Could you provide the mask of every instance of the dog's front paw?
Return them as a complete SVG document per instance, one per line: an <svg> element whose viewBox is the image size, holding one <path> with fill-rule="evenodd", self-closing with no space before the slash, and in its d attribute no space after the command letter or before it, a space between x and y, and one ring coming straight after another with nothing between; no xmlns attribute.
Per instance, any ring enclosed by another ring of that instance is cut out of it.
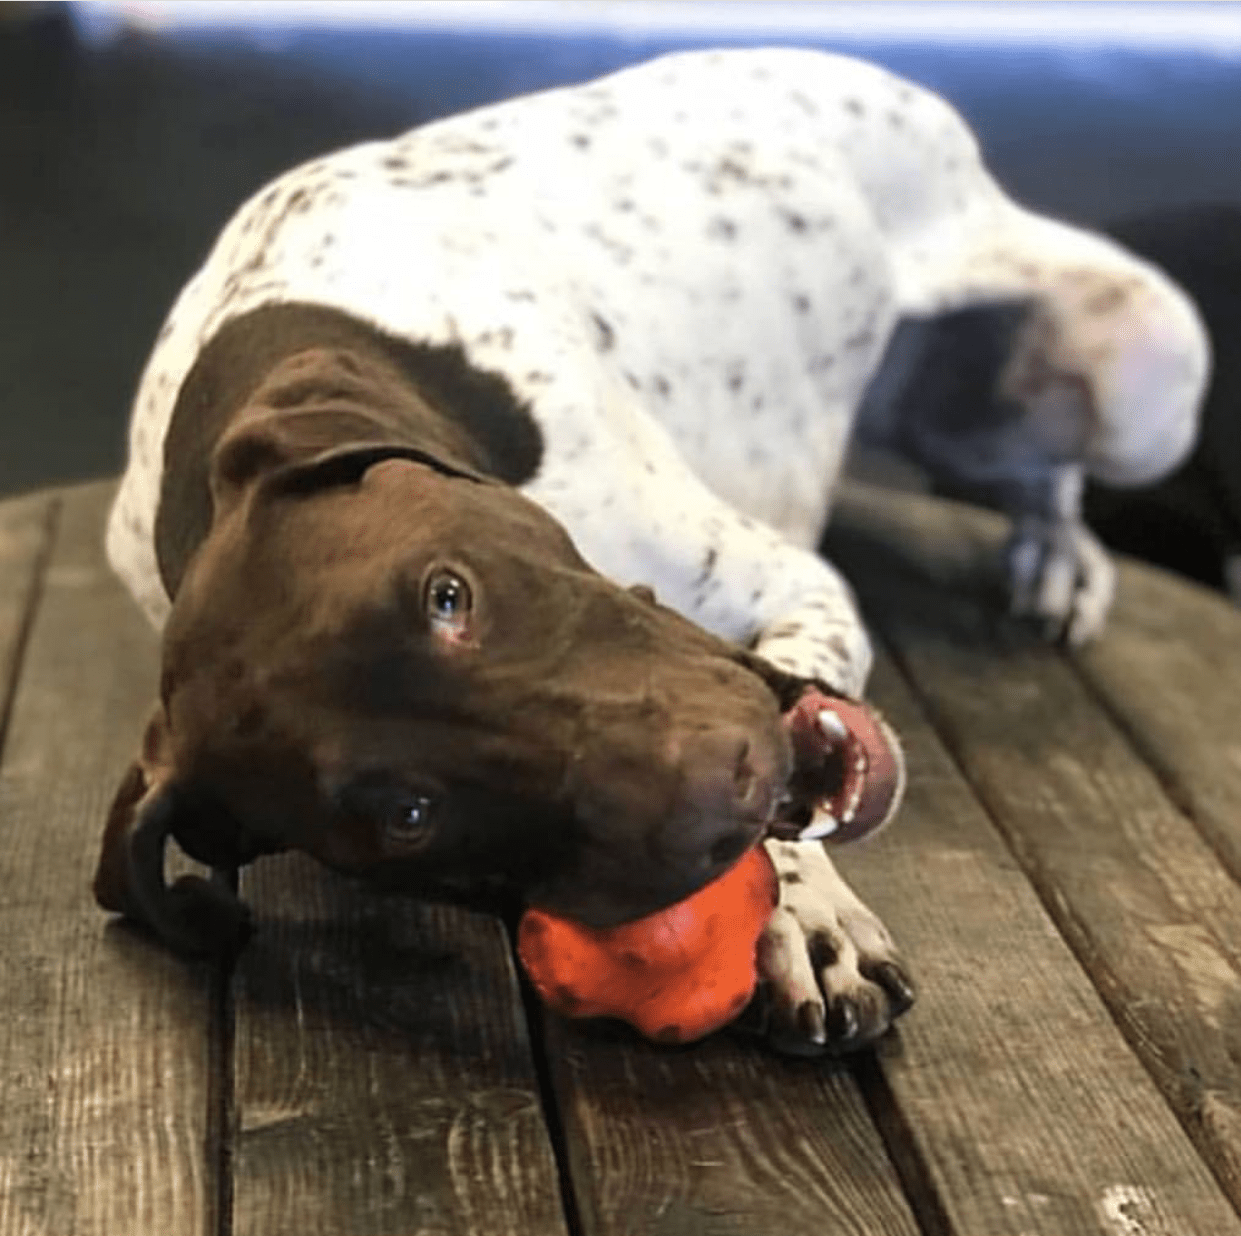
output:
<svg viewBox="0 0 1241 1236"><path fill-rule="evenodd" d="M1078 646L1101 634L1116 591L1116 568L1102 545L1081 521L1027 518L1017 522L1006 550L1011 612L1019 617L1032 619L1041 624L1047 637Z"/></svg>
<svg viewBox="0 0 1241 1236"><path fill-rule="evenodd" d="M885 927L844 882L818 843L770 841L766 844L779 878L780 901L758 945L759 988L738 1026L767 1038L777 1049L790 1054L813 1055L851 1051L879 1038L915 1002L914 986Z"/></svg>

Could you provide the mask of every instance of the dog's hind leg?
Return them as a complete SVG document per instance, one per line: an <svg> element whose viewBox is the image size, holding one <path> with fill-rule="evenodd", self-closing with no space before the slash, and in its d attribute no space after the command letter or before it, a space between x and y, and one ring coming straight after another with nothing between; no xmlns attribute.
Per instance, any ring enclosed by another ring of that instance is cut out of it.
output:
<svg viewBox="0 0 1241 1236"><path fill-rule="evenodd" d="M1009 513L1015 526L1007 555L1012 609L1042 621L1051 633L1080 644L1100 632L1114 592L1115 569L1082 520L1082 481L1087 473L1113 484L1144 484L1176 466L1194 441L1209 365L1208 339L1192 303L1170 280L1111 241L1025 211L992 189L959 219L943 221L918 243L894 243L906 311L926 317L958 315L974 306L1017 311L988 388L963 406L941 407L925 391L905 398L887 427L892 439L954 487L986 495Z"/></svg>

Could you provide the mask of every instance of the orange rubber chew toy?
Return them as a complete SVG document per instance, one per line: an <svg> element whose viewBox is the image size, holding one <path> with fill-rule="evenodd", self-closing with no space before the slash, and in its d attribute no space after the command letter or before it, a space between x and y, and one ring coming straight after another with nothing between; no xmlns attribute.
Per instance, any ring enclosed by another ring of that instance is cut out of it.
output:
<svg viewBox="0 0 1241 1236"><path fill-rule="evenodd" d="M518 928L518 953L530 979L542 999L553 1009L569 1017L611 1017L627 1021L647 1037L663 1042L686 1043L702 1037L735 1018L749 1001L757 981L756 956L757 941L776 904L779 886L764 847L759 844L721 876L682 901L652 915L609 929L597 930L534 908L525 911Z"/></svg>

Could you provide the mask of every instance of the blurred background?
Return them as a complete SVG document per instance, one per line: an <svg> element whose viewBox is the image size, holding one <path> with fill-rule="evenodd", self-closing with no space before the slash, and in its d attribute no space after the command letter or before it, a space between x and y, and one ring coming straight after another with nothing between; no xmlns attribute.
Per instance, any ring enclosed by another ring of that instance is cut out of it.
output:
<svg viewBox="0 0 1241 1236"><path fill-rule="evenodd" d="M280 3L0 3L0 494L120 471L128 403L146 352L170 303L236 205L272 175L313 154L514 94L588 78L681 47L782 43L838 50L872 59L945 95L975 127L994 173L1016 198L1058 217L1113 231L1169 268L1199 300L1215 337L1217 366L1202 450L1173 480L1141 495L1092 494L1091 513L1110 541L1223 587L1234 570L1241 594L1241 151L1241 5L1181 3L821 3L640 0L429 0Z"/></svg>

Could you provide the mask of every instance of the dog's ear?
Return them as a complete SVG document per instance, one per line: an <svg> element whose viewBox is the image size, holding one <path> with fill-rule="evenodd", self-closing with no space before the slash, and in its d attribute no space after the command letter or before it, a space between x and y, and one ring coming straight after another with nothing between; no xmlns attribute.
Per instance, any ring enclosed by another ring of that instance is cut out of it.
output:
<svg viewBox="0 0 1241 1236"><path fill-rule="evenodd" d="M193 957L231 952L241 946L250 930L248 909L223 884L187 874L169 885L163 872L167 839L174 835L190 856L219 868L235 866L255 855L247 853L238 829L226 818L219 818L214 829L204 817L204 803L177 776L171 765L165 713L161 706L148 725L140 754L124 775L109 812L93 888L99 905L145 925L176 952Z"/></svg>
<svg viewBox="0 0 1241 1236"><path fill-rule="evenodd" d="M386 459L401 458L421 463L445 475L483 483L486 477L468 465L455 459L452 450L432 451L398 442L364 436L348 417L302 416L276 410L241 419L222 436L211 459L210 486L216 510L224 509L246 488L260 481L270 493L294 495L357 482L371 465Z"/></svg>

